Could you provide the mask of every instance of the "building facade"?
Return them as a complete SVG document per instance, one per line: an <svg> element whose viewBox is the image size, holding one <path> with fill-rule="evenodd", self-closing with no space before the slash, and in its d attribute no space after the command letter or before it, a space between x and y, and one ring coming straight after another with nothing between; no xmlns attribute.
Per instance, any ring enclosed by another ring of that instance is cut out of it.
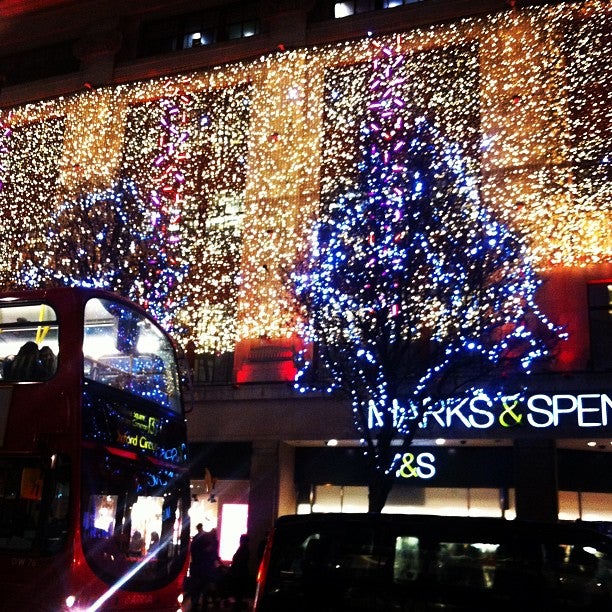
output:
<svg viewBox="0 0 612 612"><path fill-rule="evenodd" d="M193 456L194 512L216 526L235 522L259 540L279 514L320 510L364 510L367 506L365 468L347 399L322 393L301 394L293 388L294 356L303 348L284 274L307 245L312 221L333 203L354 177L357 132L367 103L366 82L370 63L381 45L391 45L407 59L399 94L416 113L427 113L449 140L459 144L477 170L482 201L504 222L527 236L531 257L544 282L537 298L542 311L569 334L550 369L528 379L522 397L499 400L493 387L431 415L401 466L386 508L402 511L611 520L612 406L612 126L610 53L612 12L607 2L464 2L460 0L314 2L135 2L6 1L0 6L0 124L0 205L3 211L0 280L14 283L23 269L40 271L43 263L68 270L75 210L102 204L129 212L148 207L168 222L158 228L178 284L174 325L192 371L188 421ZM128 239L114 249L126 260L136 247ZM89 270L106 273L105 265L93 262ZM128 199L126 185L133 185L138 195Z"/></svg>

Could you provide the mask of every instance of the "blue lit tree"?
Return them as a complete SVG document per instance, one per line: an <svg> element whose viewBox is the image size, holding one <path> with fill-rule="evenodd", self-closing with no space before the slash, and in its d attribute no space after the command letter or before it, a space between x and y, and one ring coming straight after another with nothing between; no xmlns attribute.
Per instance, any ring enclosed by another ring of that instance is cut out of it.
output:
<svg viewBox="0 0 612 612"><path fill-rule="evenodd" d="M107 190L92 190L62 203L57 210L47 221L46 230L42 236L30 235L28 239L30 247L24 255L23 265L19 273L21 284L32 287L75 285L113 290L131 297L138 292L139 269L150 255L151 225L147 211L133 182L129 180L120 180Z"/></svg>
<svg viewBox="0 0 612 612"><path fill-rule="evenodd" d="M371 100L360 138L359 183L351 193L346 193L316 225L310 257L293 270L294 290L305 314L307 338L314 342L321 363L317 376L324 372L333 387L341 388L350 395L356 427L365 447L370 468L369 511L381 511L394 481L398 461L411 443L428 405L450 397L494 373L528 372L533 362L549 355L560 333L539 311L533 299L538 283L522 239L496 220L479 199L477 185L466 170L460 148L447 142L424 117L410 117L398 92L398 72L404 57L384 47L374 63L370 80ZM304 363L295 386L307 390L313 364Z"/></svg>
<svg viewBox="0 0 612 612"><path fill-rule="evenodd" d="M181 270L172 266L165 243L160 240L158 227L159 219L152 215L149 207L143 202L133 181L123 178L106 190L92 190L62 204L48 220L44 236L29 236L29 249L23 255L23 261L16 284L32 287L57 286L74 286L95 287L117 292L149 308L160 322L169 326L173 312L171 305L172 290L180 279Z"/></svg>

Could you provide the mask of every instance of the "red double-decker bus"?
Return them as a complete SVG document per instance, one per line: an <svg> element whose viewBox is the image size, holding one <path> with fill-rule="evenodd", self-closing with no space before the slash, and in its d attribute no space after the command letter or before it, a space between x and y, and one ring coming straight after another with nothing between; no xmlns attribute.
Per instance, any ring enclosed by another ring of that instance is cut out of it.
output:
<svg viewBox="0 0 612 612"><path fill-rule="evenodd" d="M104 290L61 288L46 290L16 291L0 295L0 607L35 611L92 610L176 610L187 562L189 537L188 513L190 497L187 468L186 431L176 353L169 337L144 310Z"/></svg>

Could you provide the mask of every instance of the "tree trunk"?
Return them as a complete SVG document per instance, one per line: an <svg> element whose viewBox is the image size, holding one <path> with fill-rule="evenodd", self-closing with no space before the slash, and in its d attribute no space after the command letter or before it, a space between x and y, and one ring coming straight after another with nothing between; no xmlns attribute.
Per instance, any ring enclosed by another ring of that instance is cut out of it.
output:
<svg viewBox="0 0 612 612"><path fill-rule="evenodd" d="M368 486L368 512L380 514L386 503L387 498L393 485L394 479L393 474L387 474L376 472L371 475Z"/></svg>

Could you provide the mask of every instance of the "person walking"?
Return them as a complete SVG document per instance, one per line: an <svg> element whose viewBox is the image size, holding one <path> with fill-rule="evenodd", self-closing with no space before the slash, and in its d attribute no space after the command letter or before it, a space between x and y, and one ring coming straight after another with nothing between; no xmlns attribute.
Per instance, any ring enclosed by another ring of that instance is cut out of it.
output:
<svg viewBox="0 0 612 612"><path fill-rule="evenodd" d="M250 539L247 534L240 535L239 546L232 558L229 574L229 579L230 593L234 600L234 609L236 611L245 609L246 600L252 593L251 582L249 570L249 560L250 556L249 545Z"/></svg>
<svg viewBox="0 0 612 612"><path fill-rule="evenodd" d="M191 543L191 554L189 594L191 602L191 610L194 612L200 609L200 602L202 598L202 610L207 606L208 598L217 599L217 577L219 557L218 552L218 543L214 532L207 533L203 530L203 526L200 522L196 527L197 532Z"/></svg>

